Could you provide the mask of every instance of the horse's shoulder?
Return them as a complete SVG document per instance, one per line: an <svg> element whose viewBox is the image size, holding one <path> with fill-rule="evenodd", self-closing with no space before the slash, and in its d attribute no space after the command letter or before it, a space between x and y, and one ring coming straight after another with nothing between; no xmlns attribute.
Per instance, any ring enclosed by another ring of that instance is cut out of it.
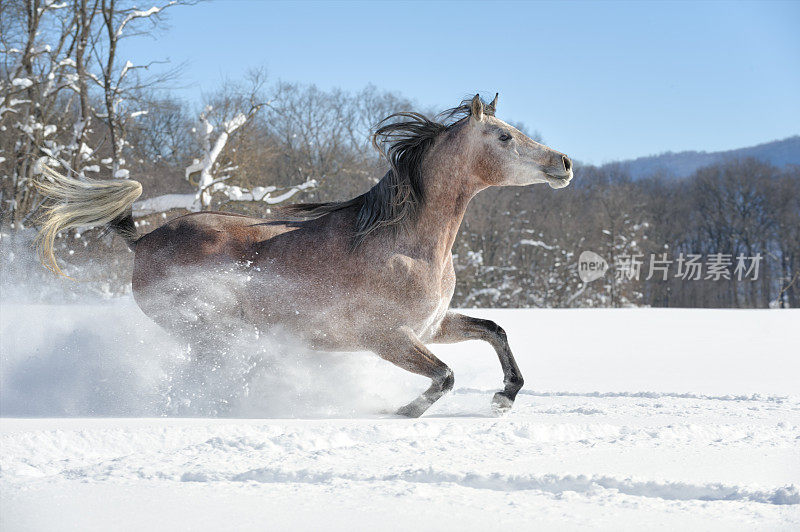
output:
<svg viewBox="0 0 800 532"><path fill-rule="evenodd" d="M422 273L425 269L425 265L422 261L401 253L394 253L389 256L387 263L388 268L394 273L400 275L406 275L418 273Z"/></svg>
<svg viewBox="0 0 800 532"><path fill-rule="evenodd" d="M399 285L424 297L437 298L441 290L442 272L440 267L435 264L423 259L414 257L401 253L395 253L390 256L385 270L392 284Z"/></svg>

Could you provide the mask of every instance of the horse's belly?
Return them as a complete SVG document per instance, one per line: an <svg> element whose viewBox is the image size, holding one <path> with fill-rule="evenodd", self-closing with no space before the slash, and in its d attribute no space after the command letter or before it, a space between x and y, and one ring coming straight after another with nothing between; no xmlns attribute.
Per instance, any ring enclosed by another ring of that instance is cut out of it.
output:
<svg viewBox="0 0 800 532"><path fill-rule="evenodd" d="M313 298L302 288L287 290L285 286L283 290L260 290L262 297L253 298L252 294L248 295L244 315L249 322L264 330L276 330L290 335L312 349L336 351L361 350L373 350L402 327L409 327L421 341L428 342L436 335L449 307L450 298L446 294L435 298L423 298L413 301L404 301L388 298L385 294L367 292L357 293L335 290L331 294L319 289Z"/></svg>

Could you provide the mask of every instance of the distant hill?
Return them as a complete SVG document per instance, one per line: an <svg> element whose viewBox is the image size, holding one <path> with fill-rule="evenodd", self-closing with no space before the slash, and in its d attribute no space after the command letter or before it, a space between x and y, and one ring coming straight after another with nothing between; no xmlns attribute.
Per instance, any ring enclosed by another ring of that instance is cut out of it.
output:
<svg viewBox="0 0 800 532"><path fill-rule="evenodd" d="M697 169L733 158L745 158L752 157L772 164L779 167L783 167L791 164L800 165L800 136L793 136L788 138L748 147L725 151L716 152L688 151L676 153L669 152L658 155L643 157L631 160L609 163L609 165L618 165L629 173L633 179L637 179L659 173L669 177L680 178L686 177L694 173Z"/></svg>

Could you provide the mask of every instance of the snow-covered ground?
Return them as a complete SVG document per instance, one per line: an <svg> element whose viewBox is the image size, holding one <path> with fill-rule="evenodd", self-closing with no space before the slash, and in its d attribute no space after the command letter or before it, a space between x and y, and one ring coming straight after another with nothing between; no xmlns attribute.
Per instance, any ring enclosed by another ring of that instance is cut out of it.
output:
<svg viewBox="0 0 800 532"><path fill-rule="evenodd" d="M207 390L197 390L183 349L141 315L128 298L94 305L27 305L5 302L0 307L2 362L0 384L0 529L5 530L119 530L368 529L387 530L585 529L798 530L800 522L800 312L697 310L472 310L473 315L493 318L505 327L527 383L510 415L491 418L489 400L503 378L490 346L477 342L433 348L456 372L456 388L419 420L399 419L385 412L413 398L427 383L367 354L313 354L259 345L256 360L241 353L228 366L206 374Z"/></svg>

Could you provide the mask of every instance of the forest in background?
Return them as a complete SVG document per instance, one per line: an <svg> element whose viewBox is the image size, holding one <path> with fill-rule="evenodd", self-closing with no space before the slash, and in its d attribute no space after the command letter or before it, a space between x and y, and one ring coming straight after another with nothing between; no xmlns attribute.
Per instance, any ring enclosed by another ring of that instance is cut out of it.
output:
<svg viewBox="0 0 800 532"><path fill-rule="evenodd" d="M171 2L145 10L117 0L14 0L0 3L0 221L3 277L47 282L50 273L36 266L28 252L42 201L33 186L41 160L58 161L64 170L89 179L132 178L143 183L144 197L134 208L140 232L146 232L181 213L208 209L263 215L276 205L289 202L343 200L362 193L380 178L387 169L369 143L371 127L390 113L411 109L431 115L440 110L422 109L399 94L369 86L355 93L275 80L256 69L236 80L225 80L198 108L169 94L181 71L153 67L158 63L134 64L120 56L121 42L158 30L171 9L191 9L190 2ZM458 280L453 305L484 307L613 307L628 306L753 308L800 307L800 168L779 168L754 159L730 159L700 169L680 181L657 174L633 180L623 165L576 165L574 183L560 191L543 186L487 190L473 200L453 250ZM119 240L92 230L62 234L57 247L66 271L81 280L75 292L118 294L128 291L132 256ZM580 278L578 258L586 250L606 259L610 270L599 279L585 284ZM737 258L760 257L758 271L738 272ZM684 259L694 255L704 268L698 276L686 275ZM542 136L520 124L513 124L536 139Z"/></svg>

